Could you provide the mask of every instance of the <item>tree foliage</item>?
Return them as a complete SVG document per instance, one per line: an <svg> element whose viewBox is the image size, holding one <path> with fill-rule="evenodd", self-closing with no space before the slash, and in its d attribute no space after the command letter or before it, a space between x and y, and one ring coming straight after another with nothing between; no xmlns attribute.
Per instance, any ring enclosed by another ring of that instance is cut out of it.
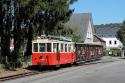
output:
<svg viewBox="0 0 125 83"><path fill-rule="evenodd" d="M70 27L67 27L63 28L63 29L61 33L61 35L65 35L63 36L69 37L75 42L79 42L80 36L80 34L75 30Z"/></svg>
<svg viewBox="0 0 125 83"><path fill-rule="evenodd" d="M44 5L43 10L40 10L38 14L36 16L36 25L39 26L36 30L38 31L35 31L39 33L36 35L45 34L55 34L53 33L57 31L56 30L60 29L59 27L64 25L62 24L68 21L70 16L74 10L70 9L69 10L69 5L75 1L77 0L43 0Z"/></svg>
<svg viewBox="0 0 125 83"><path fill-rule="evenodd" d="M124 21L119 28L119 29L117 33L117 37L123 44L125 47L125 21Z"/></svg>
<svg viewBox="0 0 125 83"><path fill-rule="evenodd" d="M95 28L104 28L108 27L113 28L120 28L118 27L122 24L120 23L111 23L107 24L103 24L99 25L94 25Z"/></svg>
<svg viewBox="0 0 125 83"><path fill-rule="evenodd" d="M78 0L13 0L14 2L14 16L12 16L10 2L6 1L8 2L6 3L2 0L0 2L0 39L1 55L3 56L7 56L11 59L8 59L13 62L17 62L19 57L20 52L25 50L25 56L27 56L31 55L32 43L33 37L39 36L42 34L61 34L62 31L64 27L64 23L68 21L70 17L71 14L73 13L74 9L70 9L70 5L77 1ZM14 43L14 49L12 50L10 50L10 44L11 40L14 40L13 45ZM3 4L7 4L7 11L4 7ZM8 0L10 1L12 0ZM9 6L8 4L9 2Z"/></svg>

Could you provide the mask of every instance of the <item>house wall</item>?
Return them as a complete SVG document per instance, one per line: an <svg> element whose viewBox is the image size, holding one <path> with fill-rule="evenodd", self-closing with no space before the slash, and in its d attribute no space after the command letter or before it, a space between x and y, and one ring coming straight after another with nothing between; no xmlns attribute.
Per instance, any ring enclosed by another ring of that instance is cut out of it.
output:
<svg viewBox="0 0 125 83"><path fill-rule="evenodd" d="M85 43L93 43L93 31L92 27L93 29L90 19L88 25L87 34L85 40L84 44Z"/></svg>
<svg viewBox="0 0 125 83"><path fill-rule="evenodd" d="M106 47L107 49L116 48L120 49L122 47L122 43L115 37L111 37L105 38L107 37L102 37L102 39L106 41Z"/></svg>

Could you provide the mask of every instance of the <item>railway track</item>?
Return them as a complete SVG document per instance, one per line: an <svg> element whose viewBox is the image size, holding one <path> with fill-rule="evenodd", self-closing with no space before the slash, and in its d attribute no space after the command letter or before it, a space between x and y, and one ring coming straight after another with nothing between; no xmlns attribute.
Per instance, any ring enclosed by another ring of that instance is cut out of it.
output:
<svg viewBox="0 0 125 83"><path fill-rule="evenodd" d="M41 74L53 71L51 70L42 71L36 70L32 70L29 72L20 74L14 75L3 77L0 78L0 83L4 81L6 81L14 79L21 78L34 75Z"/></svg>
<svg viewBox="0 0 125 83"><path fill-rule="evenodd" d="M33 75L40 74L37 72L32 71L34 72L30 72L19 74L11 76L3 77L0 78L0 82L13 79L24 77Z"/></svg>
<svg viewBox="0 0 125 83"><path fill-rule="evenodd" d="M33 71L29 72L16 75L4 77L0 78L0 82L1 82L14 79L20 78L33 75L41 74L49 72L53 71L51 70L52 71L48 70L47 70L45 71ZM115 62L113 61L107 61L101 62L96 61L92 62L88 62L85 64L78 65L81 66L90 65L95 64L102 63ZM65 67L60 67L62 68L58 68L61 69L65 69ZM78 67L74 65L74 66L71 67Z"/></svg>

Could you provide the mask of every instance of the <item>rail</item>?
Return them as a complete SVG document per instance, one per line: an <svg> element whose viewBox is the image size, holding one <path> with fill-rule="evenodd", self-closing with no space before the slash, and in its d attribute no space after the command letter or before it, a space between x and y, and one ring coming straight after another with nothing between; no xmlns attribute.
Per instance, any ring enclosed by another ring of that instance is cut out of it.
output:
<svg viewBox="0 0 125 83"><path fill-rule="evenodd" d="M1 77L0 80L0 82L10 80L23 77L34 75L38 74L38 72L26 72L28 73L24 73L15 75L5 77Z"/></svg>

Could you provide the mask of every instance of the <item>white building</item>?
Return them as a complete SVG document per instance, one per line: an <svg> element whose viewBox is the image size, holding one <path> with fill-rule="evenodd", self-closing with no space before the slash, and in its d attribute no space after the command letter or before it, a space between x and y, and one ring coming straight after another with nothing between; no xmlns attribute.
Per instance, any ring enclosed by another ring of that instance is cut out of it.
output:
<svg viewBox="0 0 125 83"><path fill-rule="evenodd" d="M106 48L107 50L114 49L121 49L123 46L121 42L120 42L116 36L118 29L116 28L104 27L106 28L95 28L96 34L102 38L102 39L106 41Z"/></svg>
<svg viewBox="0 0 125 83"><path fill-rule="evenodd" d="M106 41L106 48L109 49L116 48L121 49L122 48L122 44L116 37L112 37L106 38L107 37L102 37L102 39Z"/></svg>
<svg viewBox="0 0 125 83"><path fill-rule="evenodd" d="M67 26L75 30L80 36L80 40L77 42L80 42L88 44L94 44L103 45L105 48L105 41L99 37L95 35L95 33L93 25L92 14L90 13L77 13L73 14L70 18L70 20L66 23L66 27Z"/></svg>
<svg viewBox="0 0 125 83"><path fill-rule="evenodd" d="M66 26L70 26L68 27L75 29L73 30L77 30L75 31L79 33L81 40L80 38L80 42L89 43L93 43L94 28L93 27L92 14L90 13L77 13L75 14L74 14L71 16L69 21L68 22L67 24L66 22Z"/></svg>

